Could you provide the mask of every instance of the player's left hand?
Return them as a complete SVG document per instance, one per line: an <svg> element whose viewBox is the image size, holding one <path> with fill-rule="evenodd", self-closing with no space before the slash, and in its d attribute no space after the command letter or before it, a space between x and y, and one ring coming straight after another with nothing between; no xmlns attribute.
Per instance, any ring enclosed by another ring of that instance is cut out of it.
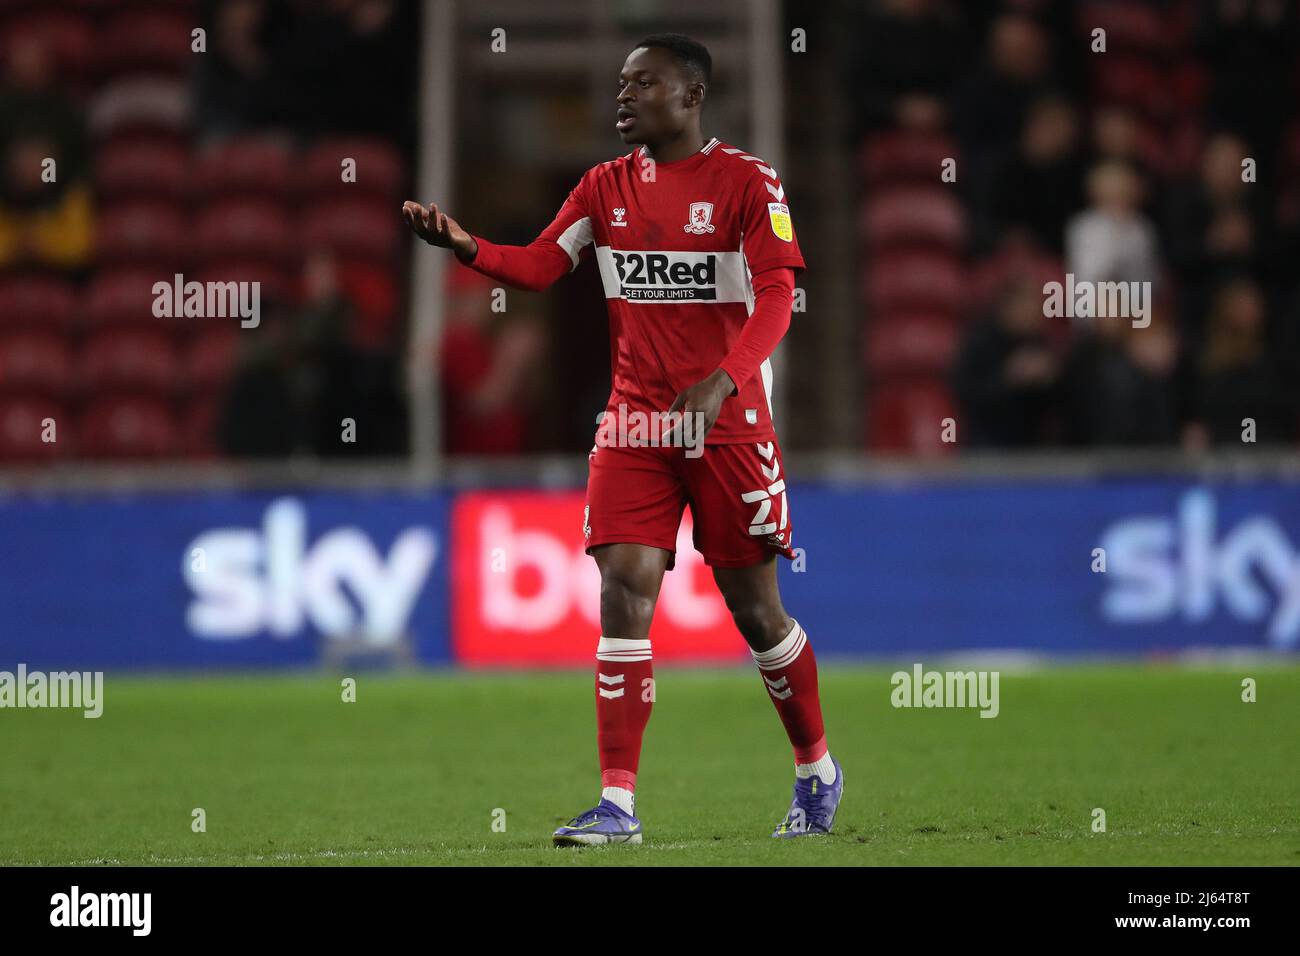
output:
<svg viewBox="0 0 1300 956"><path fill-rule="evenodd" d="M682 412L683 422L690 416L692 425L684 431L681 423L672 428L665 439L665 444L678 444L691 447L702 446L707 435L717 421L724 400L735 392L735 385L730 376L722 369L717 369L706 378L689 387L677 395L668 412Z"/></svg>

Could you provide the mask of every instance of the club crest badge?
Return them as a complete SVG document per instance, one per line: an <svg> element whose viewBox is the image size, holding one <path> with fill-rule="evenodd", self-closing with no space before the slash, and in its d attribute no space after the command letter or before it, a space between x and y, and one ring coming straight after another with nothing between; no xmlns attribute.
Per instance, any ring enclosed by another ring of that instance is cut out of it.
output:
<svg viewBox="0 0 1300 956"><path fill-rule="evenodd" d="M689 207L688 222L684 227L684 232L701 235L715 232L715 226L710 223L713 209L713 204L709 202L692 202Z"/></svg>

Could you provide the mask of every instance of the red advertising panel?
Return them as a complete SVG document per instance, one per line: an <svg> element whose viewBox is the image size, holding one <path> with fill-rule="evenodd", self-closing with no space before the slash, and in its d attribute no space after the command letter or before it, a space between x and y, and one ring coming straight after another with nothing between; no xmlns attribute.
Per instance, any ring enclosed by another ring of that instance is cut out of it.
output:
<svg viewBox="0 0 1300 956"><path fill-rule="evenodd" d="M460 495L453 504L451 540L452 647L454 660L468 666L588 666L593 662L599 631L599 576L594 560L585 553L582 533L584 498L580 492L479 492ZM679 531L675 569L666 573L651 632L655 662L730 662L747 659L747 650L731 620L709 570L691 543L691 520L688 512Z"/></svg>

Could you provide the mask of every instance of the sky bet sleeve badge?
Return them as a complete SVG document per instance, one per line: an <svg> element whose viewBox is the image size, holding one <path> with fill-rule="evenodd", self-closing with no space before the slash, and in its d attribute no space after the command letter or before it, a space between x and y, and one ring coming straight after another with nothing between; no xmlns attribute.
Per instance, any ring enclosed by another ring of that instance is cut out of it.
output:
<svg viewBox="0 0 1300 956"><path fill-rule="evenodd" d="M791 222L787 205L777 202L768 202L769 216L773 233L779 238L786 242L792 242L792 231Z"/></svg>

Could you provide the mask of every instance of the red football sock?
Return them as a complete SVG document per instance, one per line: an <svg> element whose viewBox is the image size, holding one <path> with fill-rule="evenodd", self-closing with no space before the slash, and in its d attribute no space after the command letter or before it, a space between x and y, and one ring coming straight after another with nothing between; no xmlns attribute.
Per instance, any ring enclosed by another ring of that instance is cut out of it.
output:
<svg viewBox="0 0 1300 956"><path fill-rule="evenodd" d="M812 648L802 628L795 622L789 634L775 647L763 652L752 652L794 750L796 764L813 764L828 753L819 698L816 663Z"/></svg>
<svg viewBox="0 0 1300 956"><path fill-rule="evenodd" d="M598 726L598 744L603 787L618 787L634 792L643 734L649 719L654 699L654 689L650 641L609 638L601 636L596 655L596 703Z"/></svg>

